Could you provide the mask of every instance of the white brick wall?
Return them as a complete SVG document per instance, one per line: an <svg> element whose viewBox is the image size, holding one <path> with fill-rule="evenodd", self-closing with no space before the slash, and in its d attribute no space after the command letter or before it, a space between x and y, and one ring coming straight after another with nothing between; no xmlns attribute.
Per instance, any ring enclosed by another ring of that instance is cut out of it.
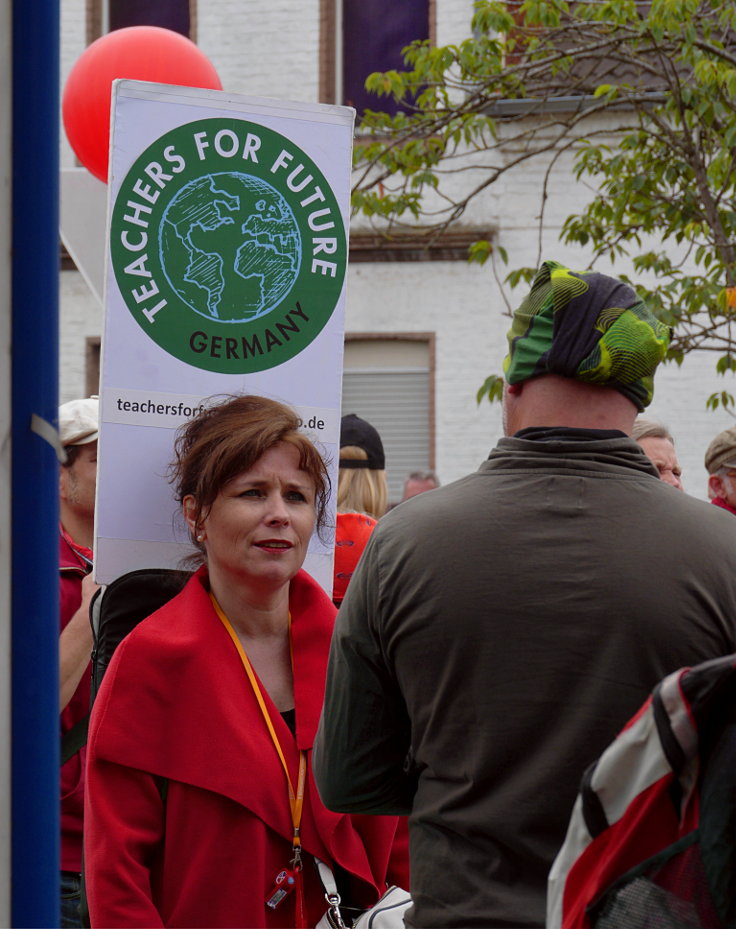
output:
<svg viewBox="0 0 736 929"><path fill-rule="evenodd" d="M490 269L473 267L460 262L372 264L356 264L351 268L348 281L346 331L405 332L429 331L436 332L436 468L443 482L448 482L477 467L488 454L491 436L500 426L500 409L476 404L475 393L499 355L494 339L494 328L484 322L489 315Z"/></svg>
<svg viewBox="0 0 736 929"><path fill-rule="evenodd" d="M60 308L59 331L60 355L60 403L85 395L85 354L87 337L100 336L102 329L102 309L79 272L73 271L63 271L60 280Z"/></svg>
<svg viewBox="0 0 736 929"><path fill-rule="evenodd" d="M458 44L469 36L469 26L473 11L473 5L472 0L454 0L450 3L445 0L437 0L435 7L436 41L438 46L453 44Z"/></svg>
<svg viewBox="0 0 736 929"><path fill-rule="evenodd" d="M60 89L62 95L68 74L79 56L85 48L86 42L85 0L65 0L60 5L60 30L61 34L60 57ZM60 155L61 167L72 167L76 164L73 152L67 140L62 126L60 133Z"/></svg>
<svg viewBox="0 0 736 929"><path fill-rule="evenodd" d="M247 95L318 102L318 82L319 0L279 0L278 4L259 0L210 0L198 3L197 22L197 45L215 64L224 89Z"/></svg>

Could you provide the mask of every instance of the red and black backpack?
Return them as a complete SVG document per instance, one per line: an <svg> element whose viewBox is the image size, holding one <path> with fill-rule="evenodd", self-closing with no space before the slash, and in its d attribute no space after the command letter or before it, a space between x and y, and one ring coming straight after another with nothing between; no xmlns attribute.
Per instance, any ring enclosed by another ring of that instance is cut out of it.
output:
<svg viewBox="0 0 736 929"><path fill-rule="evenodd" d="M546 929L736 929L736 654L671 673L584 776L564 843L550 871Z"/></svg>

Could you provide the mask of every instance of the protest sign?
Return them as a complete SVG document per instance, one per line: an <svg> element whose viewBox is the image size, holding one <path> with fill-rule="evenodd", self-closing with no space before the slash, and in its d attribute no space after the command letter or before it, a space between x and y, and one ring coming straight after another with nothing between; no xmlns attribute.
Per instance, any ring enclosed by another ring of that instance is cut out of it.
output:
<svg viewBox="0 0 736 929"><path fill-rule="evenodd" d="M239 393L262 394L295 407L305 430L324 452L336 485L342 370L350 169L354 114L350 108L250 98L228 93L123 80L114 84L108 207L109 242L105 284L105 320L101 362L100 445L96 515L95 576L100 584L141 567L175 567L191 549L167 476L176 429L214 396ZM330 592L332 580L332 539L313 536L305 567ZM334 499L328 517L334 525Z"/></svg>

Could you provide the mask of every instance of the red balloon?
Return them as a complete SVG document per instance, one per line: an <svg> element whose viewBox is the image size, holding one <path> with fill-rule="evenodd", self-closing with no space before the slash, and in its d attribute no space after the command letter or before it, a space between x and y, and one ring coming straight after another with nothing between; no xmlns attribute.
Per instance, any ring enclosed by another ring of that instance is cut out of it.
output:
<svg viewBox="0 0 736 929"><path fill-rule="evenodd" d="M154 26L133 26L113 31L99 38L86 48L74 65L65 84L62 103L63 122L67 137L75 153L84 166L100 180L107 183L108 173L111 92L112 80L121 78L220 90L222 86L214 66L191 40L174 31Z"/></svg>

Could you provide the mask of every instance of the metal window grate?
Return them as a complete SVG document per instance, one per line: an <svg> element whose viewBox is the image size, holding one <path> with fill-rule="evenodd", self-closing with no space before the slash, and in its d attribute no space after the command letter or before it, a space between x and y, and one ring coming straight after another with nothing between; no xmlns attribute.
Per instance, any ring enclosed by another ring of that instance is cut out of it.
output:
<svg viewBox="0 0 736 929"><path fill-rule="evenodd" d="M382 439L386 456L386 466L390 502L396 502L400 499L405 478L409 472L429 468L429 371L405 370L379 370L369 372L345 370L343 381L342 414L355 413L369 422L377 429Z"/></svg>

